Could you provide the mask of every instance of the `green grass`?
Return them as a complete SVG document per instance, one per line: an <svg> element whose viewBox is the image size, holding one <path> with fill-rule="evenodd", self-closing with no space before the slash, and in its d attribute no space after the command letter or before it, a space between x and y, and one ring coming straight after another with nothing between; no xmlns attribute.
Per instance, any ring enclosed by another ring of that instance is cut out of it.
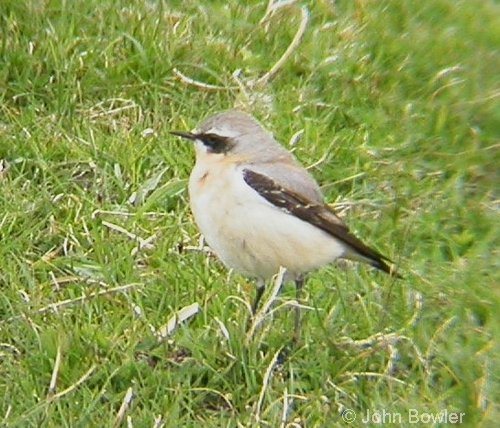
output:
<svg viewBox="0 0 500 428"><path fill-rule="evenodd" d="M499 353L500 255L500 102L500 4L495 1L424 0L416 2L359 0L305 2L310 16L303 39L269 83L242 91L232 74L239 69L240 82L258 79L276 63L295 35L301 17L299 5L284 6L262 23L267 2L230 2L6 1L0 7L0 426L127 426L127 421L135 427L244 426L330 427L347 425L340 415L349 408L358 414L351 426L381 426L361 422L367 410L400 413L405 427L410 409L429 413L466 412L462 426L498 427L500 387ZM297 131L304 130L294 153L322 185L327 201L337 204L347 222L359 236L396 261L406 279L397 281L362 266L330 266L309 275L303 304L302 343L273 367L273 357L288 344L293 324L292 287L286 286L265 326L245 343L247 304L253 298L254 286L197 248L199 236L188 207L186 183L194 159L191 146L168 134L171 129L189 129L208 114L237 105L256 115L285 145ZM181 308L198 301L201 311L156 347L154 332ZM150 247L137 251L137 241L108 225L112 223L145 240L154 235ZM174 70L198 81L226 89L208 90L184 82ZM383 333L387 339L362 348L361 341ZM130 387L133 398L121 417L119 410Z"/></svg>

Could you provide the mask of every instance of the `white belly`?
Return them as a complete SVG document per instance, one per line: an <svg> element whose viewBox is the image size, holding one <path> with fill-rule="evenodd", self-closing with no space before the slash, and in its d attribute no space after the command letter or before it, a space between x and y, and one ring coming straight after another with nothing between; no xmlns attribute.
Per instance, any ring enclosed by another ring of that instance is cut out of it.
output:
<svg viewBox="0 0 500 428"><path fill-rule="evenodd" d="M206 170L196 165L190 177L189 186L191 208L197 224L210 246L226 266L248 276L263 279L267 279L278 272L280 266L287 268L289 275L293 277L327 264L344 254L345 248L342 243L316 227L272 205L246 184L240 170L232 166L226 169L226 174L222 175L218 174L215 181L213 174L206 174Z"/></svg>

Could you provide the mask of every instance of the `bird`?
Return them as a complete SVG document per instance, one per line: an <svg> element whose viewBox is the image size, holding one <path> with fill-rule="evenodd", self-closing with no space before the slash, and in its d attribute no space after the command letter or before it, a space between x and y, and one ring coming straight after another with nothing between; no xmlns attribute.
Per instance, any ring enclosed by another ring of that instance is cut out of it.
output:
<svg viewBox="0 0 500 428"><path fill-rule="evenodd" d="M189 178L188 188L190 205L194 219L209 246L227 267L255 280L257 288L251 309L255 316L267 281L279 272L281 267L286 269L285 280L294 280L296 288L296 296L299 301L306 274L340 258L364 262L390 275L401 277L394 270L390 259L368 246L351 232L346 224L325 201L318 184L308 172L284 146L250 114L237 110L225 110L209 116L191 131L170 131L174 135L194 142L196 161ZM298 307L296 311L294 339L299 336L300 316Z"/></svg>

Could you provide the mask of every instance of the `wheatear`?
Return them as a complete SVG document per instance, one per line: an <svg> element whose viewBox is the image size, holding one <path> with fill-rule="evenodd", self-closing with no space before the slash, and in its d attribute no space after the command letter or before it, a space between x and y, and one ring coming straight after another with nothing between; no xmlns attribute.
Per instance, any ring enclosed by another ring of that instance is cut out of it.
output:
<svg viewBox="0 0 500 428"><path fill-rule="evenodd" d="M367 263L389 274L393 273L387 257L372 249L351 233L346 225L324 201L318 185L309 174L283 146L250 115L239 111L224 111L211 116L190 132L175 131L171 134L193 140L196 152L196 163L189 179L190 204L196 222L209 245L226 266L257 280L257 292L252 308L255 313L263 292L265 281L278 273L281 266L287 269L286 278L295 280L298 299L302 287L304 274L340 258L351 259ZM298 330L298 313L295 324Z"/></svg>

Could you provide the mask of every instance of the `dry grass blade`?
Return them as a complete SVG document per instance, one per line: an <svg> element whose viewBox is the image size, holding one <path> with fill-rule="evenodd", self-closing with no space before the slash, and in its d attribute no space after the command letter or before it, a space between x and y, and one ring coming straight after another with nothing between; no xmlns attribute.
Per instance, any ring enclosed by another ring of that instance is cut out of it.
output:
<svg viewBox="0 0 500 428"><path fill-rule="evenodd" d="M96 369L97 368L94 364L93 366L91 366L89 370L77 380L74 384L62 391L58 393L51 396L50 399L52 401L56 400L71 392L88 379Z"/></svg>
<svg viewBox="0 0 500 428"><path fill-rule="evenodd" d="M123 420L125 416L125 414L129 408L133 398L133 390L130 386L127 390L125 395L122 401L122 403L113 423L113 427L116 428L120 425Z"/></svg>
<svg viewBox="0 0 500 428"><path fill-rule="evenodd" d="M425 361L429 361L433 358L437 344L437 338L448 330L452 326L454 325L457 320L457 316L452 316L440 325L431 338L429 342L427 350L425 354Z"/></svg>
<svg viewBox="0 0 500 428"><path fill-rule="evenodd" d="M180 72L177 68L173 68L173 73L185 84L194 86L200 89L212 91L224 90L233 89L237 88L230 88L222 86L208 84L191 78Z"/></svg>
<svg viewBox="0 0 500 428"><path fill-rule="evenodd" d="M344 338L340 341L336 342L335 345L339 347L352 347L360 349L372 348L376 346L386 347L389 345L393 345L397 343L402 340L408 340L407 337L396 333L392 333L386 334L378 332L374 334L367 338L358 340L354 340L350 338Z"/></svg>
<svg viewBox="0 0 500 428"><path fill-rule="evenodd" d="M61 345L59 344L57 348L55 361L49 386L47 394L48 398L54 395L56 387L58 373L59 371L61 360Z"/></svg>
<svg viewBox="0 0 500 428"><path fill-rule="evenodd" d="M198 313L200 306L196 302L192 304L182 308L178 311L168 320L167 324L159 328L156 334L159 341L163 340L172 334L176 327L185 321L192 317Z"/></svg>
<svg viewBox="0 0 500 428"><path fill-rule="evenodd" d="M140 249L145 248L150 249L154 247L150 242L157 237L153 234L150 238L144 239L120 226L117 225L104 220L103 219L102 224L110 229L124 234L131 239L138 241L138 248Z"/></svg>
<svg viewBox="0 0 500 428"><path fill-rule="evenodd" d="M297 2L297 0L269 0L264 16L262 18L259 23L260 24L262 25L268 18L270 16L280 8L282 7L291 5Z"/></svg>
<svg viewBox="0 0 500 428"><path fill-rule="evenodd" d="M36 311L36 313L41 314L51 311L56 312L61 308L79 303L98 297L118 292L122 292L142 284L138 283L125 284L127 285L120 286L97 292L92 293L88 295L84 295L77 298L72 299L68 299L61 301L56 302L41 308ZM26 315L16 315L6 320L9 321L13 321L24 317Z"/></svg>
<svg viewBox="0 0 500 428"><path fill-rule="evenodd" d="M388 381L397 383L403 385L407 385L407 383L399 379L384 373L370 372L345 372L341 377L341 379L345 379L346 381L353 382L358 382L358 378L363 377L368 378L379 379L383 379Z"/></svg>
<svg viewBox="0 0 500 428"><path fill-rule="evenodd" d="M255 419L259 424L260 420L260 416L263 402L266 391L269 384L270 379L272 371L276 364L283 348L279 348L273 356L264 374L262 382L262 386L254 415Z"/></svg>
<svg viewBox="0 0 500 428"><path fill-rule="evenodd" d="M249 329L247 333L246 340L247 345L251 339L254 335L256 330L263 321L268 314L269 309L275 301L277 297L282 286L284 280L284 276L286 272L286 268L280 267L279 273L276 277L271 293L269 297L263 304L260 310L255 314Z"/></svg>
<svg viewBox="0 0 500 428"><path fill-rule="evenodd" d="M296 33L292 41L286 50L280 58L267 73L260 78L255 81L250 81L247 83L250 87L263 86L276 74L290 56L300 43L301 40L305 32L309 18L309 13L307 8L304 5L301 9L301 21L298 28Z"/></svg>
<svg viewBox="0 0 500 428"><path fill-rule="evenodd" d="M281 427L284 428L286 427L286 423L288 418L289 410L289 406L288 391L286 387L285 386L283 397L283 405L281 421Z"/></svg>
<svg viewBox="0 0 500 428"><path fill-rule="evenodd" d="M290 44L282 55L278 60L263 76L256 80L248 80L243 82L245 86L252 88L265 86L272 77L276 74L298 46L306 30L309 19L309 12L306 6L300 7L301 15L301 20L298 28ZM173 68L173 72L184 84L195 86L200 89L212 91L229 89L233 90L238 89L238 87L227 87L209 84L193 79L180 72L177 68ZM295 3L295 0L275 3L270 2L264 16L261 21L261 24L274 12L279 8ZM233 77L239 84L239 90L246 92L238 78L239 70L233 72ZM247 93L246 98L250 98Z"/></svg>

